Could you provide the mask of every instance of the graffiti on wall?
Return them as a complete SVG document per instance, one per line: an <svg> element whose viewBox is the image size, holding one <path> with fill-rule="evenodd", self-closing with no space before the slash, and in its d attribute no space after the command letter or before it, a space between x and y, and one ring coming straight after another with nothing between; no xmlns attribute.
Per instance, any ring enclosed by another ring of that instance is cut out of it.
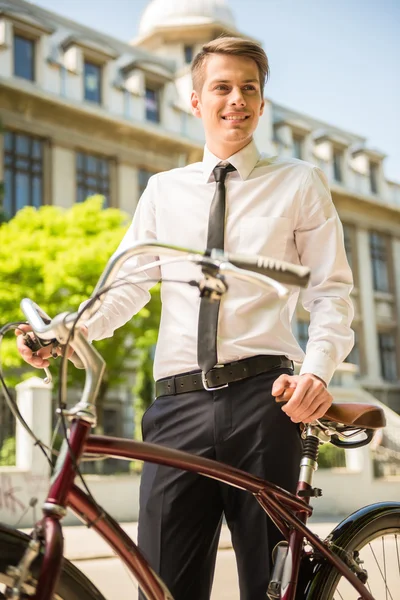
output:
<svg viewBox="0 0 400 600"><path fill-rule="evenodd" d="M17 518L26 511L35 503L35 498L43 497L48 486L48 477L40 475L34 475L30 473L4 472L0 472L0 520L7 521L13 518Z"/></svg>

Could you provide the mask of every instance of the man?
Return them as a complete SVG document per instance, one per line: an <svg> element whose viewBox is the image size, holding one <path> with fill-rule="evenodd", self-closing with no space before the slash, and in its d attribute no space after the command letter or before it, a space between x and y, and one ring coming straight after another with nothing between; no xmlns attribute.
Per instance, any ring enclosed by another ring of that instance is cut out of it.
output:
<svg viewBox="0 0 400 600"><path fill-rule="evenodd" d="M191 389L193 378L199 371L198 351L205 348L202 338L206 325L197 328L203 310L196 289L166 282L162 284L162 315L154 368L157 398L144 415L142 426L145 441L167 445L226 462L295 491L302 445L297 424L321 417L333 401L326 387L337 365L346 357L352 346L350 293L353 281L345 256L342 230L323 173L304 161L261 156L252 138L264 108L263 91L269 65L264 51L255 42L234 38L220 38L205 45L193 62L192 113L203 121L206 141L203 162L153 176L139 203L133 222L119 249L125 248L137 240L152 239L200 249L206 248L215 219L210 217L221 171L220 163L232 165L234 170L224 171L226 197L224 243L225 251L264 255L308 265L312 271L311 284L304 294L303 303L312 315L305 359L289 327L299 292L295 289L285 303L257 287L232 280L219 308L217 350L218 367L206 374L206 385L218 389ZM280 536L252 496L209 479L162 466L144 464L140 496L139 545L155 571L162 576L176 600L205 600L210 596L221 521L224 514L231 531L236 556L242 600L265 600L269 576L269 554ZM147 302L154 278L191 279L199 276L197 267L172 264L147 272L148 282L109 293L100 311L87 323L89 339L107 338ZM134 266L154 258L129 260L121 270L121 277L128 277ZM288 387L295 388L292 398L282 409L273 398L284 397ZM229 385L221 388L212 383L216 371L224 373ZM48 364L45 356L34 358L26 350L26 359L39 367ZM299 377L293 375L291 359L303 363Z"/></svg>

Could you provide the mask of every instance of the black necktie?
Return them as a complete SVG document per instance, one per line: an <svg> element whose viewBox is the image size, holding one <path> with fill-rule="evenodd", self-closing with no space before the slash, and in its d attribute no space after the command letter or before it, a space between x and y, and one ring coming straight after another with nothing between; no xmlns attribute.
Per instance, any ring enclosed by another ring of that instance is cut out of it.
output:
<svg viewBox="0 0 400 600"><path fill-rule="evenodd" d="M207 297L201 297L198 330L198 364L203 373L206 373L217 364L217 331L219 307L220 301L212 301ZM207 242L207 249L224 249L225 211L225 198L226 194L225 185L225 180L227 173L236 170L231 164L216 166L213 172L216 182L216 187L210 210L209 218Z"/></svg>

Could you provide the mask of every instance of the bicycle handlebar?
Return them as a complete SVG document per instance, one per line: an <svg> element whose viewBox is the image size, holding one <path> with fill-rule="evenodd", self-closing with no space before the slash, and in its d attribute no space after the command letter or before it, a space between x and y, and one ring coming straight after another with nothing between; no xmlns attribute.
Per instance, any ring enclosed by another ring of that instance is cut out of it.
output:
<svg viewBox="0 0 400 600"><path fill-rule="evenodd" d="M310 269L306 267L258 255L259 256L252 257L245 255L239 255L228 253L224 253L225 260L237 267L241 269L245 269L274 279L280 283L290 285L301 287L306 287L309 281L310 275ZM214 254L212 251L211 255L212 259Z"/></svg>
<svg viewBox="0 0 400 600"><path fill-rule="evenodd" d="M21 309L26 317L34 332L38 337L46 341L54 338L53 331L54 327L54 323L56 320L60 320L60 316L64 317L69 313L63 313L52 319L33 301L28 298L24 298L21 302Z"/></svg>
<svg viewBox="0 0 400 600"><path fill-rule="evenodd" d="M229 270L228 264L243 271L247 271L246 277L241 277L241 273L232 268L229 273L241 279L251 280L255 283L264 287L267 285L275 288L279 295L283 295L282 290L275 283L304 287L308 284L310 273L310 268L272 259L258 255L252 256L229 254L220 250L198 251L155 241L145 241L136 243L126 250L111 258L99 280L92 295L95 296L100 290L109 286L113 281L122 263L135 256L143 254L178 257L206 268L213 267L217 270ZM100 305L96 302L88 311L86 319L90 318ZM256 275L262 275L263 279Z"/></svg>
<svg viewBox="0 0 400 600"><path fill-rule="evenodd" d="M306 287L311 271L305 267L271 259L261 256L250 256L229 254L216 250L202 252L158 242L145 242L133 244L130 248L110 258L97 284L91 297L94 301L85 310L87 320L94 314L101 304L100 293L111 287L123 262L132 257L144 254L175 257L179 260L189 261L200 266L208 278L224 272L235 277L269 289L273 287L279 296L283 296L288 292L282 284ZM79 317L78 313L61 313L52 319L32 300L26 298L21 301L21 308L37 337L43 340L56 340L62 344L66 344L69 338L71 329L77 322ZM85 336L77 329L70 343L79 359L72 362L78 367L84 366L87 372L87 385L84 390L85 402L94 403L98 388L94 383L94 372L98 376L104 368L104 361L94 348L88 343ZM159 261L141 267L140 270L150 269L153 264L163 264Z"/></svg>

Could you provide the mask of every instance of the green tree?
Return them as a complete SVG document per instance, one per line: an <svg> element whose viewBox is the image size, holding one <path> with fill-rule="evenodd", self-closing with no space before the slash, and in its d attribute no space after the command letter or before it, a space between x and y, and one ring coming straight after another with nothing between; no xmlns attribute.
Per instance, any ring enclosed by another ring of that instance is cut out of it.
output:
<svg viewBox="0 0 400 600"><path fill-rule="evenodd" d="M80 303L89 297L109 258L115 250L127 228L130 218L120 210L109 208L103 210L103 197L95 196L82 203L78 203L68 210L53 206L44 206L39 209L27 207L17 213L14 218L0 226L0 306L1 324L24 319L19 305L23 297L30 297L52 317L60 312L77 310ZM127 324L116 331L113 337L96 343L97 348L107 362L107 369L102 383L101 398L105 396L108 388L126 381L128 369L132 372L132 363L140 370L143 362L148 370L148 359L144 349L154 344L159 321L160 307L159 295L156 290L151 313L147 307ZM32 369L26 366L16 350L15 341L10 334L3 342L2 363L7 373L14 372L13 377L9 377L9 383L14 384L23 377L32 376ZM70 367L70 383L82 383L83 372ZM101 401L99 407L99 421L101 424ZM57 369L53 368L52 372L55 378Z"/></svg>
<svg viewBox="0 0 400 600"><path fill-rule="evenodd" d="M16 459L16 437L8 437L3 443L0 450L0 466L14 466Z"/></svg>

